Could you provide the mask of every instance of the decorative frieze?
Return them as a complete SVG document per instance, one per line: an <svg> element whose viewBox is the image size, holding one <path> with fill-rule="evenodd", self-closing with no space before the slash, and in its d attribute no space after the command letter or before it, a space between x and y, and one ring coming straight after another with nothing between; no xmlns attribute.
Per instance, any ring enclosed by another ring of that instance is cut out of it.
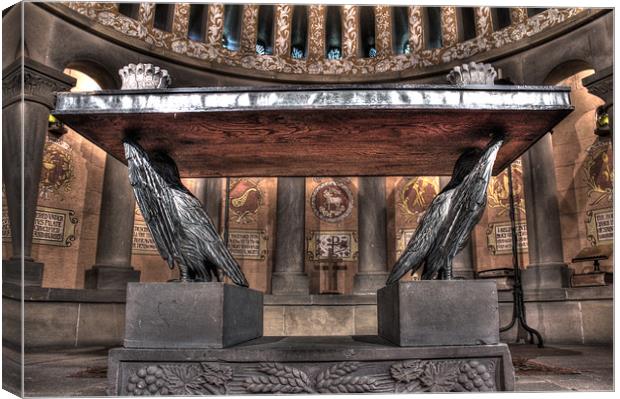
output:
<svg viewBox="0 0 620 399"><path fill-rule="evenodd" d="M117 32L144 41L149 46L171 51L173 57L179 54L198 60L234 67L240 67L253 70L294 74L345 75L364 75L403 71L447 63L471 57L479 53L502 47L539 34L546 30L559 25L585 12L586 8L551 8L521 22L515 22L514 16L519 9L513 9L513 24L497 32L463 42L458 42L455 7L442 7L443 48L424 49L423 29L420 6L410 7L409 21L411 53L406 55L393 55L391 43L391 12L388 6L375 7L377 49L380 56L373 58L354 56L333 60L325 60L325 17L326 7L322 5L309 5L309 39L308 59L291 59L290 54L290 34L285 30L276 29L277 54L271 55L258 55L224 49L221 44L224 25L224 4L209 4L207 37L204 42L187 39L187 31L183 35L153 29L154 4L142 3L138 21L119 14L114 6L103 7L96 3L64 2L62 6L53 6L71 9ZM279 6L282 26L287 25L292 18L290 6ZM252 27L241 26L242 31ZM488 21L484 25L488 30Z"/></svg>
<svg viewBox="0 0 620 399"><path fill-rule="evenodd" d="M172 33L177 37L186 37L188 32L189 26L189 21L190 3L178 3L173 7L175 7L174 18L173 16Z"/></svg>
<svg viewBox="0 0 620 399"><path fill-rule="evenodd" d="M322 5L311 5L309 8L309 24L308 43L309 47L308 52L308 62L315 62L320 59L324 59L325 49L325 29L326 7ZM308 72L311 73L316 73L309 67Z"/></svg>
<svg viewBox="0 0 620 399"><path fill-rule="evenodd" d="M150 363L123 363L123 378L118 394L136 396L172 395L176 396L193 395L233 395L254 394L375 393L452 392L480 392L497 391L500 377L496 371L498 360L493 358L467 359L452 360L434 359L412 359L395 362L383 361L366 362L348 361L333 363L281 363L277 362L243 363L208 362Z"/></svg>
<svg viewBox="0 0 620 399"><path fill-rule="evenodd" d="M359 7L357 6L346 5L342 7L342 47L343 57L346 58L357 57L359 50L359 33L360 29L359 22Z"/></svg>
<svg viewBox="0 0 620 399"><path fill-rule="evenodd" d="M391 7L387 6L374 6L375 16L375 37L377 53L377 58L382 58L391 56L392 52L392 28Z"/></svg>
<svg viewBox="0 0 620 399"><path fill-rule="evenodd" d="M243 14L242 18L243 24L243 29L241 33L240 44L240 51L244 54L256 54L257 30L258 24L259 4L246 4L243 8Z"/></svg>
<svg viewBox="0 0 620 399"><path fill-rule="evenodd" d="M207 39L207 43L217 48L221 48L222 38L223 40L224 22L224 5L219 3L215 4L209 4L208 11Z"/></svg>
<svg viewBox="0 0 620 399"><path fill-rule="evenodd" d="M412 53L417 54L421 52L424 48L425 44L424 39L423 18L422 7L418 6L410 6L408 10L409 41L410 48Z"/></svg>
<svg viewBox="0 0 620 399"><path fill-rule="evenodd" d="M525 23L528 18L527 13L527 8L521 7L514 7L516 8L511 8L511 21L512 25Z"/></svg>
<svg viewBox="0 0 620 399"><path fill-rule="evenodd" d="M458 34L456 12L456 7L450 6L445 7L441 7L441 21L442 43L442 47L452 47L458 43Z"/></svg>
<svg viewBox="0 0 620 399"><path fill-rule="evenodd" d="M492 20L491 11L490 7L476 7L475 12L476 36L487 36L493 34L493 25Z"/></svg>
<svg viewBox="0 0 620 399"><path fill-rule="evenodd" d="M275 16L274 52L274 56L279 57L290 57L291 26L292 22L293 6L286 4L276 5Z"/></svg>

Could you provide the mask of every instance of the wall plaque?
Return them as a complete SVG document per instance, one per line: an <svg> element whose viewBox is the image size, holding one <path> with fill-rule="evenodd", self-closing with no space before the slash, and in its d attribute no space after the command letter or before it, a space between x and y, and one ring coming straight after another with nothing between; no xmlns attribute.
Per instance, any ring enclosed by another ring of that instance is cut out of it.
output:
<svg viewBox="0 0 620 399"><path fill-rule="evenodd" d="M152 236L148 227L144 221L136 218L134 222L132 244L132 254L154 255L158 255L159 253L155 242Z"/></svg>
<svg viewBox="0 0 620 399"><path fill-rule="evenodd" d="M230 229L228 236L228 247L232 255L237 259L246 259L263 260L266 258L267 250L267 242L268 238L264 230L234 229Z"/></svg>
<svg viewBox="0 0 620 399"><path fill-rule="evenodd" d="M352 261L356 259L358 255L358 245L355 231L311 231L308 239L307 252L310 260L317 260L336 259L348 261Z"/></svg>
<svg viewBox="0 0 620 399"><path fill-rule="evenodd" d="M340 180L335 180L322 183L315 188L311 195L311 207L316 217L323 221L330 223L336 223L346 218L351 214L353 207L353 195L348 184Z"/></svg>
<svg viewBox="0 0 620 399"><path fill-rule="evenodd" d="M78 220L75 216L75 211L66 209L38 206L36 213L33 234L33 244L69 247L75 239L75 230ZM10 224L8 216L8 208L3 207L2 218L2 238L3 242L11 242L11 237Z"/></svg>
<svg viewBox="0 0 620 399"><path fill-rule="evenodd" d="M587 238L594 246L601 242L606 242L613 241L613 233L614 223L613 208L590 210L586 212L587 217L586 226Z"/></svg>
<svg viewBox="0 0 620 399"><path fill-rule="evenodd" d="M512 253L512 243L511 222L490 223L487 232L487 246L492 255L503 255ZM516 225L517 251L521 253L527 252L528 249L527 226L525 222L518 222Z"/></svg>

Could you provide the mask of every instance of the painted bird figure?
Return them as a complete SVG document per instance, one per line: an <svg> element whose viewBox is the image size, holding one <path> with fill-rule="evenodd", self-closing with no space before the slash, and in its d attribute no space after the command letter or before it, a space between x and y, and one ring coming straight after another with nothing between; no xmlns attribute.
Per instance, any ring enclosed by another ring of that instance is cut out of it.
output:
<svg viewBox="0 0 620 399"><path fill-rule="evenodd" d="M423 281L435 278L452 280L452 260L465 245L473 229L480 219L486 206L487 190L496 156L503 142L503 137L496 135L484 150L472 149L465 151L456 162L451 180L432 201L405 250L394 266L385 284L397 282L408 270L413 274L424 264Z"/></svg>
<svg viewBox="0 0 620 399"><path fill-rule="evenodd" d="M176 164L172 158L164 153L155 153L151 158L142 147L130 137L123 140L129 172L129 177L138 205L161 255L172 269L176 263L180 269L180 281L220 281L218 268L236 284L247 287L248 283L239 266L224 244L208 215L197 198L182 184Z"/></svg>

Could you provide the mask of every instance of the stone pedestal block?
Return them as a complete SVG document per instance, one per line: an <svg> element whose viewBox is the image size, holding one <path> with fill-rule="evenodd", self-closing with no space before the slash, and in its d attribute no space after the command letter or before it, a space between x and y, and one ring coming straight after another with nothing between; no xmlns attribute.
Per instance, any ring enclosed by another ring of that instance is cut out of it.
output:
<svg viewBox="0 0 620 399"><path fill-rule="evenodd" d="M94 266L85 272L85 288L90 289L126 289L128 282L139 282L141 272L130 267L106 266Z"/></svg>
<svg viewBox="0 0 620 399"><path fill-rule="evenodd" d="M126 348L222 348L261 337L263 332L263 296L260 292L246 288L217 282L193 283L129 283L127 293L125 335L124 344Z"/></svg>
<svg viewBox="0 0 620 399"><path fill-rule="evenodd" d="M10 283L21 286L36 286L40 287L42 284L44 263L29 261L24 261L23 266L23 281L22 278L22 264L20 259L12 259L10 260L3 260L2 271L2 276L3 282Z"/></svg>
<svg viewBox="0 0 620 399"><path fill-rule="evenodd" d="M468 345L499 344L499 328L498 297L495 281L459 280L443 281L431 280L426 281L401 282L387 286L378 291L377 296L378 331L380 336L400 346Z"/></svg>

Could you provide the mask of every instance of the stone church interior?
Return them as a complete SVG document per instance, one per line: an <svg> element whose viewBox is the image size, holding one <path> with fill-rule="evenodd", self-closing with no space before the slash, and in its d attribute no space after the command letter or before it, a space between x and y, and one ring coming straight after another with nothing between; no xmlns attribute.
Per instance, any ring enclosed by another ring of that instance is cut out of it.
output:
<svg viewBox="0 0 620 399"><path fill-rule="evenodd" d="M3 389L20 396L188 395L474 391L613 391L614 294L613 9L461 6L118 2L66 2L21 2L3 10L2 267ZM174 194L198 203L196 216L180 214L162 234L160 219L170 216L157 182L169 188L171 179L156 171L166 161L179 178ZM498 140L498 147L486 169L489 178L478 186L458 174L454 166L469 147L487 151ZM435 213L445 193L484 198L475 217L446 207ZM200 279L177 258L203 249L230 263L206 262L209 272ZM437 256L428 254L414 265L406 259L414 247L446 236ZM161 243L182 241L187 244L167 258ZM388 286L395 264L409 267ZM203 228L192 242L186 237L193 228ZM138 154L145 151L148 163L140 169ZM442 264L437 275L430 273L432 263ZM450 234L467 222L457 239Z"/></svg>

